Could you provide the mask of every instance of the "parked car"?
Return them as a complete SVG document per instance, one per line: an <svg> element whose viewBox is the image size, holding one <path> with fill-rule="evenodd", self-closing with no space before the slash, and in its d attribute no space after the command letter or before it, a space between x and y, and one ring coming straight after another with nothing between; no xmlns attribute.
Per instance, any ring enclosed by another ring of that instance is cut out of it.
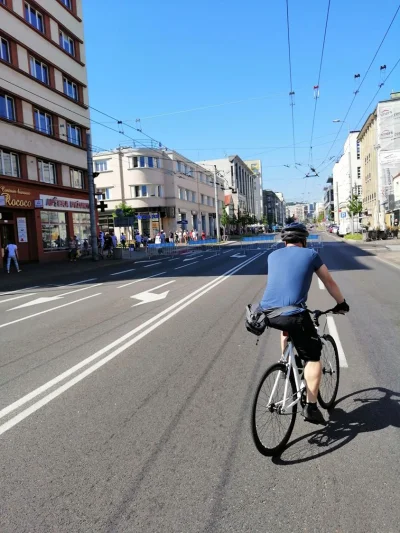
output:
<svg viewBox="0 0 400 533"><path fill-rule="evenodd" d="M339 233L339 226L337 225L332 225L331 233L334 234L338 235L337 234Z"/></svg>

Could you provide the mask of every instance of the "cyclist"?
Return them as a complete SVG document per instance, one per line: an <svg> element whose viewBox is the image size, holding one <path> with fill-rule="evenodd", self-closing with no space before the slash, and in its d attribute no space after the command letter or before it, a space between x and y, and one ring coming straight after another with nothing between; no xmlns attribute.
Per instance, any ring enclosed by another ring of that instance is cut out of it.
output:
<svg viewBox="0 0 400 533"><path fill-rule="evenodd" d="M306 310L306 302L314 271L320 279L329 293L337 303L333 312L343 314L349 311L349 307L342 294L319 255L314 249L307 248L307 238L309 234L305 226L299 223L292 223L283 228L281 237L286 246L271 253L268 258L268 283L259 307L267 314L269 326L282 331L282 351L284 351L289 334L299 355L306 363L304 371L307 393L307 399L302 414L307 421L317 424L325 424L324 418L316 403L322 371L320 360L322 345L310 315Z"/></svg>

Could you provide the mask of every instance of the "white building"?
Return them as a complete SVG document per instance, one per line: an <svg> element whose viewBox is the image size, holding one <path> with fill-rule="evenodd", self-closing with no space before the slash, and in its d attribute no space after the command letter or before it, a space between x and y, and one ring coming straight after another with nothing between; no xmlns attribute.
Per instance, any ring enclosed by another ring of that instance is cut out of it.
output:
<svg viewBox="0 0 400 533"><path fill-rule="evenodd" d="M174 232L180 228L204 232L209 236L214 236L216 231L215 221L216 217L214 175L210 172L176 152L157 148L136 148L126 147L107 152L93 154L94 171L100 173L95 179L97 199L106 201L108 211L99 214L99 225L105 232L113 227L113 213L119 204L124 203L134 209L139 231L153 237L158 231ZM219 216L224 208L224 190L220 181L217 188Z"/></svg>
<svg viewBox="0 0 400 533"><path fill-rule="evenodd" d="M351 190L361 201L362 195L362 167L360 157L360 147L357 138L360 131L354 131L349 133L344 145L343 154L333 168L334 213L335 219L335 223L339 224L341 218L350 218L348 211L348 205L351 198Z"/></svg>
<svg viewBox="0 0 400 533"><path fill-rule="evenodd" d="M279 225L283 225L285 224L286 212L286 204L284 198L283 193L279 192L275 193L279 200L277 208L277 224Z"/></svg>
<svg viewBox="0 0 400 533"><path fill-rule="evenodd" d="M247 213L251 216L256 216L255 196L256 180L259 179L238 155L234 155L222 159L201 161L197 163L208 170L213 170L215 165L225 181L225 187L231 190L234 203L235 215Z"/></svg>
<svg viewBox="0 0 400 533"><path fill-rule="evenodd" d="M264 210L263 199L263 187L262 168L262 164L261 160L246 160L245 162L247 166L255 176L254 185L255 183L254 194L255 214L257 221L261 221L263 217Z"/></svg>

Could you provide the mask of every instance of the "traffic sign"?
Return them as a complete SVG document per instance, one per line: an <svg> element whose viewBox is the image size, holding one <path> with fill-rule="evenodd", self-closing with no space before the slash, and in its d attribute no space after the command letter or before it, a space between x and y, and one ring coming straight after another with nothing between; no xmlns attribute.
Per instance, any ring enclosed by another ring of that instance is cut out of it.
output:
<svg viewBox="0 0 400 533"><path fill-rule="evenodd" d="M345 212L341 212L340 214L340 218L346 218L347 217L347 213Z"/></svg>

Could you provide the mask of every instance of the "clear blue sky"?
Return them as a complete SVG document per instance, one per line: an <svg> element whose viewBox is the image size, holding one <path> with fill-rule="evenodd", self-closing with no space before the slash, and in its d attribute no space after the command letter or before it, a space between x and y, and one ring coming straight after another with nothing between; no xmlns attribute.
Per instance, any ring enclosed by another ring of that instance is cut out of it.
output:
<svg viewBox="0 0 400 533"><path fill-rule="evenodd" d="M264 187L283 192L287 200L320 201L322 188L333 165L325 169L319 178L302 179L307 169L314 104L313 87L317 80L328 0L289 0L293 79L293 87L296 93L295 118L297 163L304 164L297 170L282 165L293 165L291 118L289 102L289 75L285 0L232 0L174 1L84 0L84 16L90 100L92 106L137 126L135 119L140 118L143 131L194 160L215 158L237 153L242 159L261 158L263 165ZM313 160L316 167L324 159L339 127L331 120L343 118L355 91L354 74L364 74L398 6L398 0L332 0L321 79L314 134ZM350 128L354 129L381 82L379 65L387 64L387 74L400 56L400 12L356 99L348 118ZM93 126L93 144L101 148L112 148L130 140L101 126ZM400 90L400 64L382 89L377 99L387 99L391 90ZM177 114L168 113L229 102L244 100L244 102ZM337 155L348 132L345 126L330 155ZM92 118L114 128L119 126L93 111ZM125 133L140 140L141 135L125 127Z"/></svg>

